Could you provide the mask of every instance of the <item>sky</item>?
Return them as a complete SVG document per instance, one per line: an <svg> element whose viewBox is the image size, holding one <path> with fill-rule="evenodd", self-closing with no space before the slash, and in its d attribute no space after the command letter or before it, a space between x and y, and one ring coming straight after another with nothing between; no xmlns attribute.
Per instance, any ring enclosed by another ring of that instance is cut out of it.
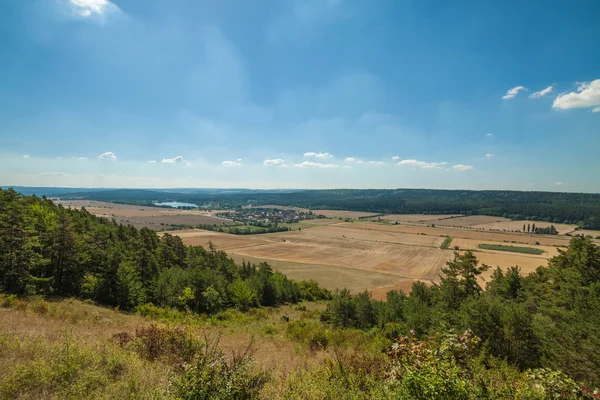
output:
<svg viewBox="0 0 600 400"><path fill-rule="evenodd" d="M600 192L600 23L599 0L544 1L304 0L209 1L201 0L0 0L0 185L84 187L349 188L515 189L520 190Z"/></svg>

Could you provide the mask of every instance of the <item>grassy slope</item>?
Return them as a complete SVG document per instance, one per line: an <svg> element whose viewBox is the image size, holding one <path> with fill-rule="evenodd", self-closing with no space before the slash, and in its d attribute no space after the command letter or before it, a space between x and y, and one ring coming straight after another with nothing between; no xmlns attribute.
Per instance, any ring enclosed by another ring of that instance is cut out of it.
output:
<svg viewBox="0 0 600 400"><path fill-rule="evenodd" d="M123 332L134 333L138 329L156 323L165 326L183 326L186 331L199 340L218 338L219 346L228 357L251 344L253 349L253 368L269 372L271 378L262 393L263 398L280 398L288 376L305 373L333 354L331 349L311 349L311 343L298 334L290 336L287 325L297 322L318 326L318 311L324 309L324 304L306 303L296 306L256 309L246 314L229 310L211 318L177 314L175 320L153 319L125 313L73 299L60 299L45 301L40 299L16 300L7 307L6 298L0 295L0 398L116 398L128 394L134 398L167 398L168 377L172 375L176 367L160 361L150 362L129 351L114 344L113 335ZM352 348L370 345L361 331L349 331L329 339L331 344L343 348L352 343ZM282 315L288 315L290 323L283 321Z"/></svg>

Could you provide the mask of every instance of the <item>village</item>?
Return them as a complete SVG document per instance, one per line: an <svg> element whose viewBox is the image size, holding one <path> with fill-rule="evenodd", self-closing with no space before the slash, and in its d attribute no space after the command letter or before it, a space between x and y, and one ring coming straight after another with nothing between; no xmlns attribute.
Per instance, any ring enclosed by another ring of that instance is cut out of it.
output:
<svg viewBox="0 0 600 400"><path fill-rule="evenodd" d="M324 218L324 216L316 215L310 211L306 212L290 209L284 210L278 209L246 208L230 211L217 212L216 216L229 219L238 222L254 225L286 223L297 223L303 220L319 218L319 217Z"/></svg>

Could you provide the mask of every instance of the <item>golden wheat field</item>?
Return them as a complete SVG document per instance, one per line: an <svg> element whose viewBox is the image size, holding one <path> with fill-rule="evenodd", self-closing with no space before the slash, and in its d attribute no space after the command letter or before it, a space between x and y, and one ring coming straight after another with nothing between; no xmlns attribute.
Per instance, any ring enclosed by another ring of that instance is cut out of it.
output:
<svg viewBox="0 0 600 400"><path fill-rule="evenodd" d="M303 230L252 236L238 236L195 230L178 233L186 244L205 244L209 241L230 254L238 261L245 260L254 262L267 261L277 269L296 279L313 279L329 289L347 287L354 291L368 289L373 291L374 298L385 298L385 292L390 289L409 290L414 281L419 280L429 283L438 281L442 266L454 256L454 245L461 250L473 249L478 260L493 267L481 277L486 280L497 266L506 269L512 266L519 266L523 273L530 273L557 253L557 247L568 246L569 237L562 235L531 235L522 233L489 231L464 228L420 225L414 223L397 225L367 221L320 224L310 227L310 221L304 221ZM521 246L542 249L545 253L536 255L478 248L480 243ZM447 250L439 249L446 235L453 238Z"/></svg>
<svg viewBox="0 0 600 400"><path fill-rule="evenodd" d="M295 279L313 279L329 289L346 287L355 292L367 289L372 291L375 298L384 298L388 289L410 290L412 283L418 280L428 283L436 282L444 265L454 257L454 251L474 250L479 261L493 267L482 276L482 280L488 279L495 267L507 268L517 265L526 274L547 263L548 259L557 254L559 248L568 246L570 238L564 234L581 233L595 237L600 235L600 231L575 231L575 225L554 224L560 235L535 235L521 232L524 223L534 223L539 227L549 226L548 222L514 221L498 217L477 216L409 214L405 215L395 214L372 217L373 213L331 210L312 210L316 214L327 215L327 219L303 220L294 231L256 235L234 235L197 229L168 231L181 237L185 244L207 246L211 243L218 249L225 251L238 262L244 260L256 263L267 261L276 269ZM89 201L68 201L61 204L71 207L84 207L93 214L115 218L119 222L147 226L159 230L179 225L203 223L228 223L228 220L213 217L209 211L190 211ZM478 248L482 243L536 248L545 251L540 255ZM452 238L447 249L440 249L447 235ZM345 223L340 218L352 220Z"/></svg>

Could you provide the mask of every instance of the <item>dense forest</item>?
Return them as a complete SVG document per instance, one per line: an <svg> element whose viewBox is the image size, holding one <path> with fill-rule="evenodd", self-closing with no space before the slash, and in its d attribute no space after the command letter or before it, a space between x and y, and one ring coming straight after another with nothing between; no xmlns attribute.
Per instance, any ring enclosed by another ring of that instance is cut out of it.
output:
<svg viewBox="0 0 600 400"><path fill-rule="evenodd" d="M213 248L205 249L199 246L185 246L179 237L165 234L161 237L147 228L137 229L132 226L119 225L106 219L94 216L85 210L70 210L43 198L23 196L12 190L0 190L0 292L16 294L54 294L87 298L129 310L146 303L167 307L188 308L196 312L213 313L227 307L245 309L262 305L274 305L306 299L326 298L328 293L313 282L294 282L264 263L258 265L243 263L239 266L223 252Z"/></svg>
<svg viewBox="0 0 600 400"><path fill-rule="evenodd" d="M488 266L480 264L472 251L457 253L442 271L439 282L431 286L416 282L409 294L399 291L387 292L387 301L373 301L367 291L354 295L343 289L330 293L313 282L295 282L272 270L267 263L237 265L222 251L194 246L184 246L178 237L166 234L161 237L149 230L120 225L81 210L66 209L42 198L23 196L12 190L0 190L0 292L25 296L34 294L74 296L129 310L157 307L211 315L229 308L245 312L251 308L297 302L302 299L327 301L327 307L320 315L320 322L286 321L288 337L316 348L324 348L343 337L351 337L383 350L385 354L359 353L352 357L340 355L322 369L285 383L286 393L313 393L312 398L343 398L321 394L343 392L350 398L474 399L479 398L598 398L592 387L600 386L600 248L587 238L578 235L545 266L524 278L516 266L504 271L496 269L483 291L478 277ZM190 395L194 391L222 390L214 382L227 377L209 369L211 364L198 359L198 369L186 371L178 382L181 398L212 398ZM247 376L230 384L241 394L252 381L254 391L258 384ZM255 391L242 397L224 396L220 398L256 398Z"/></svg>
<svg viewBox="0 0 600 400"><path fill-rule="evenodd" d="M482 215L498 216L519 220L531 219L556 223L567 223L578 224L581 228L600 229L600 194L511 191L435 190L424 189L364 190L350 189L328 190L302 190L283 192L256 191L228 192L224 191L212 192L205 191L193 192L162 191L133 189L118 189L64 194L63 198L78 198L146 205L151 205L156 201L177 201L196 204L202 207L227 209L250 205L261 205L272 204L317 209L333 209L405 214L418 213Z"/></svg>

